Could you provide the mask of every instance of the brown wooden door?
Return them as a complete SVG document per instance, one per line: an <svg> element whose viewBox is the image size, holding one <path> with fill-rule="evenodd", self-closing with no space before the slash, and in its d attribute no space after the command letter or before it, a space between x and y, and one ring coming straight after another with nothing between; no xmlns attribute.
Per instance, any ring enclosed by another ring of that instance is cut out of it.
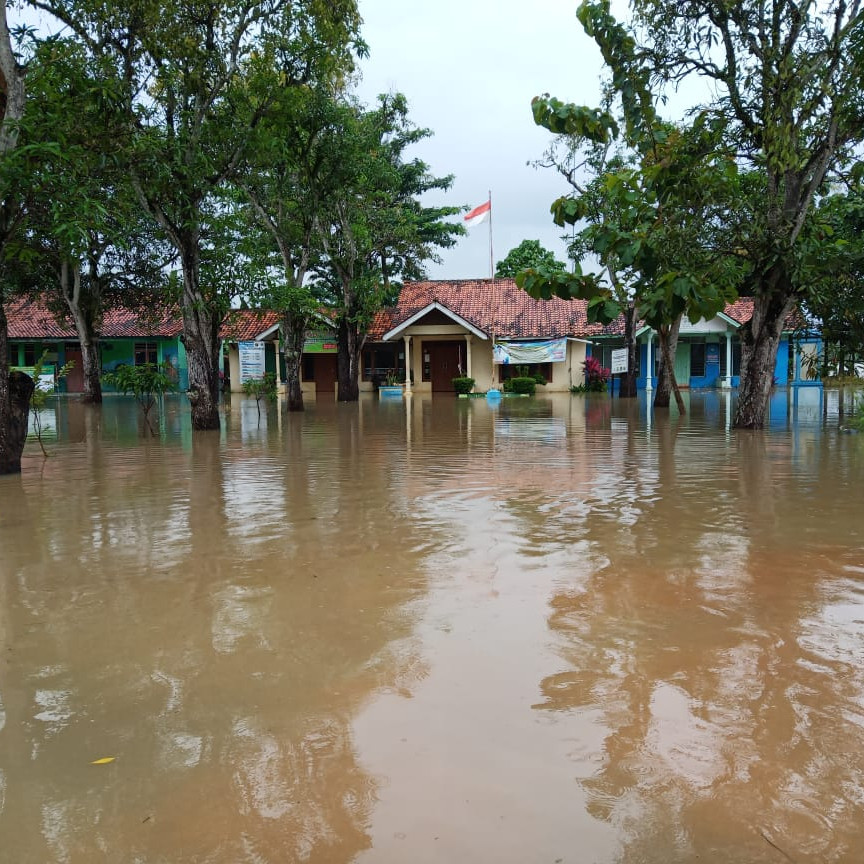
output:
<svg viewBox="0 0 864 864"><path fill-rule="evenodd" d="M317 396L334 397L337 378L337 354L316 354L314 372Z"/></svg>
<svg viewBox="0 0 864 864"><path fill-rule="evenodd" d="M82 393L84 390L84 379L83 372L82 353L80 349L75 350L68 348L65 351L65 362L73 362L73 365L65 380L67 393Z"/></svg>
<svg viewBox="0 0 864 864"><path fill-rule="evenodd" d="M461 342L436 342L427 344L430 355L430 368L432 391L444 393L449 392L455 392L452 382L453 378L459 376L459 366L460 360L464 368L466 345Z"/></svg>

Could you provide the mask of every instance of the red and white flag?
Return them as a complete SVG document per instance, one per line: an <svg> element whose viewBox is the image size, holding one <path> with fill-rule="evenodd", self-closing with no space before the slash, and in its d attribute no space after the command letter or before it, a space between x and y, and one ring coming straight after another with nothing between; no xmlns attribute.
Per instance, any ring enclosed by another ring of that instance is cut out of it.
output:
<svg viewBox="0 0 864 864"><path fill-rule="evenodd" d="M491 215L491 199L486 202L476 207L464 216L465 227L473 227L485 221Z"/></svg>

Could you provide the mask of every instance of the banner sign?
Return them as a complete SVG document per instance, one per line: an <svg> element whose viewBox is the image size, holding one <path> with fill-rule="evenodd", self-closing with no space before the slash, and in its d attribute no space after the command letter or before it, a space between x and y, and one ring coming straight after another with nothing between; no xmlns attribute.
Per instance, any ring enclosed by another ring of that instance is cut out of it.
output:
<svg viewBox="0 0 864 864"><path fill-rule="evenodd" d="M240 373L240 383L250 380L259 380L263 378L265 371L265 343L253 342L238 342Z"/></svg>
<svg viewBox="0 0 864 864"><path fill-rule="evenodd" d="M331 353L338 353L338 347L335 334L322 331L306 331L303 352L316 354Z"/></svg>
<svg viewBox="0 0 864 864"><path fill-rule="evenodd" d="M715 366L719 366L720 362L720 346L716 343L708 343L706 346L706 365Z"/></svg>
<svg viewBox="0 0 864 864"><path fill-rule="evenodd" d="M500 342L495 344L493 352L494 363L503 365L512 364L531 364L564 362L566 358L566 349L567 341L566 337L552 340L521 342Z"/></svg>
<svg viewBox="0 0 864 864"><path fill-rule="evenodd" d="M623 348L621 349L613 349L611 352L611 374L620 374L628 372L628 348Z"/></svg>

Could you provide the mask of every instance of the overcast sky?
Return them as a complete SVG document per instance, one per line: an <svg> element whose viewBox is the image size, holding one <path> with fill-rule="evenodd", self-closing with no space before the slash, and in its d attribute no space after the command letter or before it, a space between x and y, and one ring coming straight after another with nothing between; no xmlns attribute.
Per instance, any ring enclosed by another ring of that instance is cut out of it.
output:
<svg viewBox="0 0 864 864"><path fill-rule="evenodd" d="M552 136L534 125L530 108L531 97L547 92L561 99L589 105L599 105L602 62L596 44L585 35L576 17L577 0L412 0L359 0L370 57L363 62L360 95L369 104L381 92L400 91L407 96L413 121L432 130L435 135L413 149L415 154L429 163L435 175L456 175L450 192L433 197L442 203L473 207L485 201L491 189L494 257L496 263L524 239L538 239L564 261L565 247L548 211L553 200L568 190L563 180L551 169L537 170L526 163L541 157ZM442 265L429 264L429 276L440 280L489 276L488 225L482 224L470 230L454 249L444 251Z"/></svg>

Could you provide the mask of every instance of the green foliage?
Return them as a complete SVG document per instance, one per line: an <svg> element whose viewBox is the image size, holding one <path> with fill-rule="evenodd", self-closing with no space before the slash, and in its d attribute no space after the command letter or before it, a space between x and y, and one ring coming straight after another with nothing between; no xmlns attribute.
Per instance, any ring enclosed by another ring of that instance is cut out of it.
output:
<svg viewBox="0 0 864 864"><path fill-rule="evenodd" d="M265 398L269 401L276 401L277 395L277 385L275 373L266 371L261 379L248 379L242 383L242 387L244 394L255 397L257 399Z"/></svg>
<svg viewBox="0 0 864 864"><path fill-rule="evenodd" d="M802 258L801 280L806 281L810 288L805 304L807 310L819 323L825 346L820 369L812 371L827 375L829 365L843 373L851 370L856 359L864 356L864 251L860 240L864 226L864 188L854 182L845 193L833 193L821 200L812 220L803 233L802 244L806 253Z"/></svg>
<svg viewBox="0 0 864 864"><path fill-rule="evenodd" d="M158 397L176 390L176 371L170 363L165 362L161 365L147 363L135 366L124 364L119 365L112 371L103 372L102 379L104 383L124 395L132 395L140 406L145 422L152 434L153 430L150 419L150 413Z"/></svg>
<svg viewBox="0 0 864 864"><path fill-rule="evenodd" d="M541 271L548 275L566 272L566 264L557 260L554 253L544 248L538 240L523 240L518 246L510 250L503 260L498 262L496 266L495 276L499 278L514 277L520 272L529 268L534 270Z"/></svg>
<svg viewBox="0 0 864 864"><path fill-rule="evenodd" d="M518 394L534 395L536 389L537 383L533 377L514 377L509 379L504 383L509 383L509 387L509 391Z"/></svg>
<svg viewBox="0 0 864 864"><path fill-rule="evenodd" d="M450 188L452 177L435 177L422 159L407 159L407 149L431 135L429 130L416 127L409 119L407 102L401 93L380 97L376 108L369 110L350 102L340 102L329 127L322 134L319 151L325 163L319 193L323 201L317 228L324 255L316 270L319 279L316 287L320 300L335 309L341 337L340 351L357 354L360 345L359 334L370 324L376 312L396 298L399 280L423 278L425 261L440 261L437 250L452 247L465 229L447 219L461 212L459 207L421 205L420 196ZM349 392L356 391L356 381L340 381L340 399L351 398Z"/></svg>
<svg viewBox="0 0 864 864"><path fill-rule="evenodd" d="M470 394L474 388L475 382L475 378L465 377L457 377L452 379L454 389L457 395Z"/></svg>
<svg viewBox="0 0 864 864"><path fill-rule="evenodd" d="M255 397L259 420L261 415L261 400L265 399L270 402L275 402L277 398L277 384L275 372L265 372L261 379L248 379L242 383L242 389L245 395Z"/></svg>

